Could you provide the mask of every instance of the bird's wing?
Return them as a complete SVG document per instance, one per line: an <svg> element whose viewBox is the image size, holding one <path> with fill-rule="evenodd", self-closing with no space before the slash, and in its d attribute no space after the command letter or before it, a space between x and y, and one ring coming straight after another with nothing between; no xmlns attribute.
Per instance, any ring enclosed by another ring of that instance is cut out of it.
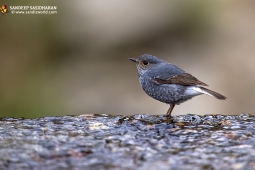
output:
<svg viewBox="0 0 255 170"><path fill-rule="evenodd" d="M180 73L182 74L178 74L167 78L157 77L153 77L153 80L158 84L177 84L187 86L196 86L194 85L208 86L208 85L198 80L198 79L191 75L187 73Z"/></svg>

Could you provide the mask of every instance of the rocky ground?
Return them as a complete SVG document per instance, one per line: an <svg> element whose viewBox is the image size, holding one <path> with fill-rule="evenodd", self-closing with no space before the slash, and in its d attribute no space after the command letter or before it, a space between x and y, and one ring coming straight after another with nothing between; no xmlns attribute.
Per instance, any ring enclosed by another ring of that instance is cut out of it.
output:
<svg viewBox="0 0 255 170"><path fill-rule="evenodd" d="M138 169L142 170L167 169L236 169L255 169L255 117L247 114L236 116L206 115L206 116L191 115L175 116L171 119L163 116L147 115L121 116L97 115L64 116L62 117L48 117L33 119L9 118L2 118L0 121L0 169L106 169Z"/></svg>

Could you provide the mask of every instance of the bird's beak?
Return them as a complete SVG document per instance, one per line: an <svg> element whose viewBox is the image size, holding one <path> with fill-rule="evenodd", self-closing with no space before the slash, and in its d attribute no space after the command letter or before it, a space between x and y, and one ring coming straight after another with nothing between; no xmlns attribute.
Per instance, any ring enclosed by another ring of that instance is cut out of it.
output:
<svg viewBox="0 0 255 170"><path fill-rule="evenodd" d="M134 61L132 62L138 63L138 60L134 58L129 58L129 60Z"/></svg>

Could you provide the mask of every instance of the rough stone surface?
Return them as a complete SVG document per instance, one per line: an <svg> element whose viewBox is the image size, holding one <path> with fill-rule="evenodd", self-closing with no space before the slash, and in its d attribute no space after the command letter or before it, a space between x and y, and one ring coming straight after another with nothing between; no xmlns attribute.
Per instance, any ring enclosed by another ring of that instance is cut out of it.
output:
<svg viewBox="0 0 255 170"><path fill-rule="evenodd" d="M255 117L247 114L242 114L237 116L208 115L204 116L190 115L176 116L171 119L161 116L144 115L124 116L94 115L67 116L59 117L47 117L35 119L7 118L0 119L0 169L112 169L123 169L127 170L137 169L141 170L168 169L183 169L187 170L202 169L255 169Z"/></svg>

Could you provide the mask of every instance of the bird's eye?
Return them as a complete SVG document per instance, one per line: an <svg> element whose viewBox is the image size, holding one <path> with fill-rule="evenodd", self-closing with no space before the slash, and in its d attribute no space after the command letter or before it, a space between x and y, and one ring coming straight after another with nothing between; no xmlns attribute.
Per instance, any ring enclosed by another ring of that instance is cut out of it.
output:
<svg viewBox="0 0 255 170"><path fill-rule="evenodd" d="M142 63L144 64L142 65L148 65L149 63L149 62L144 60Z"/></svg>

